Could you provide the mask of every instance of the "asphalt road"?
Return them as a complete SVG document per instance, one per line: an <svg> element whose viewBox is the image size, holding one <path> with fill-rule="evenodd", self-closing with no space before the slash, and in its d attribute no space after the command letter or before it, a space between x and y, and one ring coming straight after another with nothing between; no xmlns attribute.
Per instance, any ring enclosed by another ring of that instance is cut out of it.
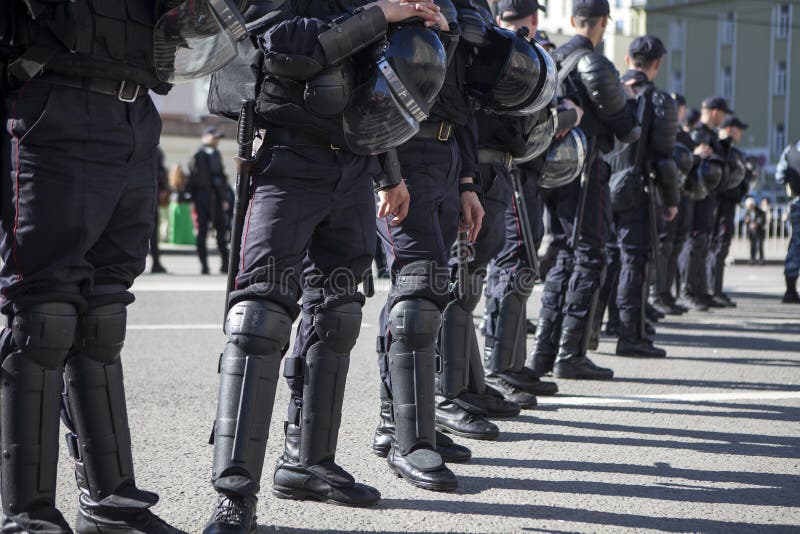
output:
<svg viewBox="0 0 800 534"><path fill-rule="evenodd" d="M378 381L374 345L377 317L386 288L366 304L362 334L352 356L337 460L359 479L380 489L384 498L376 508L365 510L279 500L270 495L272 466L280 451L287 394L285 384L279 387L258 508L260 532L363 531L398 532L608 532L631 531L710 532L800 532L800 307L779 304L783 281L779 267L730 267L727 284L739 308L685 316L660 323L657 343L670 351L665 360L635 360L613 356L614 343L605 338L593 359L616 370L614 382L560 381L561 393L513 420L499 421L502 433L498 442L463 441L475 454L470 464L452 466L461 481L458 492L443 495L414 488L391 473L384 460L371 455L369 445L378 415ZM224 278L219 275L199 277L196 260L190 256L168 256L163 260L171 274L142 276L136 284L137 301L130 307L128 340L123 354L138 484L162 495L155 510L169 522L189 532L200 532L214 502L210 479L211 447L206 444L215 410L217 357L224 344L221 323ZM69 461L62 445L58 502L68 518L74 518L76 498ZM531 301L530 312L536 316L538 292Z"/></svg>

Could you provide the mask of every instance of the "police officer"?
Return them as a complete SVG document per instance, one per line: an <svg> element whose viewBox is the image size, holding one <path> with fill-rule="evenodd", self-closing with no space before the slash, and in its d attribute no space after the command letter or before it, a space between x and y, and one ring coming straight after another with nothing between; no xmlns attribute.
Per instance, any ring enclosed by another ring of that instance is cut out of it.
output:
<svg viewBox="0 0 800 534"><path fill-rule="evenodd" d="M189 163L188 190L190 191L197 216L197 230L196 246L202 274L210 274L207 258L207 239L209 222L213 222L216 236L217 247L221 257L220 272L227 273L228 262L226 207L228 203L228 192L230 188L224 168L222 157L218 149L218 144L224 133L211 125L204 130L202 138L202 145L193 155Z"/></svg>
<svg viewBox="0 0 800 534"><path fill-rule="evenodd" d="M502 248L489 265L486 289L487 306L484 357L487 382L504 394L506 398L526 408L531 396L556 394L558 388L554 383L539 381L525 365L526 352L527 322L525 311L531 288L531 267L528 262L522 226L529 223L536 251L544 235L542 205L537 182L537 166L540 162L532 163L526 161L510 172L519 173L527 216L523 217L509 195L506 199L503 224L504 232ZM517 31L524 27L534 34L538 25L538 10L545 9L534 0L502 0L499 4L498 25L512 31ZM533 118L526 119L506 118L524 124L538 121L540 133L532 135L529 142L546 146L553 137L555 125L546 122L554 115L549 105ZM563 112L556 126L565 132L577 122L578 114L571 102L565 102L564 109L573 109L570 121ZM527 128L519 128L521 133Z"/></svg>
<svg viewBox="0 0 800 534"><path fill-rule="evenodd" d="M666 51L660 39L652 35L637 37L631 44L626 59L629 69L622 77L623 84L629 87L635 96L634 101L644 115L638 118L645 129L640 140L606 156L612 167L611 195L613 211L613 224L619 249L619 281L616 285L616 308L619 318L619 338L615 354L622 356L647 357L665 357L667 352L654 346L645 331L645 300L648 255L651 247L650 208L643 180L649 181L652 173L659 188L664 207L663 218L669 222L675 217L679 200L676 165L673 156L678 124L677 112L673 99L666 93L655 88L653 82L660 69L662 59Z"/></svg>
<svg viewBox="0 0 800 534"><path fill-rule="evenodd" d="M0 287L7 326L3 330L0 428L3 454L1 461L3 532L73 532L55 505L60 410L68 429L67 446L74 459L79 495L77 533L116 532L155 533L175 531L149 510L159 497L136 486L120 355L126 335L126 306L135 300L129 288L144 269L156 206L156 178L161 122L148 91L166 94L171 86L158 78L154 63L153 42L160 2L150 0L52 2L12 0L4 4L0 17L0 53L3 67L2 208Z"/></svg>
<svg viewBox="0 0 800 534"><path fill-rule="evenodd" d="M464 72L470 53L470 45L460 40L456 9L452 3L441 3L447 25L442 24L439 34L447 50L449 63L445 83L428 119L420 125L420 131L408 142L398 148L397 153L405 183L413 199L405 220L395 221L392 215L379 220L378 234L385 251L392 284L388 300L381 313L380 335L377 342L381 380L381 419L374 436L373 451L386 459L392 469L415 486L436 491L451 490L457 488L457 478L443 463L468 461L472 453L435 429L434 389L420 386L434 384L436 341L444 308L448 304L449 252L459 230L459 213L463 214L462 228L474 240L480 230L483 214L476 183L475 142L466 124L472 119L474 105L463 84Z"/></svg>
<svg viewBox="0 0 800 534"><path fill-rule="evenodd" d="M800 273L800 141L786 147L779 160L776 171L776 182L786 187L791 199L789 217L792 233L785 262L785 267L784 271L786 284L786 291L781 302L789 304L800 304L800 296L797 291L797 280Z"/></svg>
<svg viewBox="0 0 800 534"><path fill-rule="evenodd" d="M734 115L728 115L720 126L719 133L719 138L729 166L729 173L733 180L742 180L739 184L733 185L719 193L715 230L709 252L708 265L708 273L709 287L714 297L728 307L736 307L736 303L723 291L725 262L729 252L735 228L736 209L749 191L749 181L744 178L747 172L744 154L735 146L740 143L744 132L749 126Z"/></svg>
<svg viewBox="0 0 800 534"><path fill-rule="evenodd" d="M392 43L382 44L391 24L417 16L426 26L444 22L436 5L423 1L412 3L383 0L364 5L307 3L303 5L256 2L244 16L267 26L250 25L252 38L230 67L211 80L210 109L229 115L242 97L256 98L258 126L266 130L252 175L252 190L242 238L241 260L226 322L227 343L219 361L220 385L214 436L212 483L219 496L205 533L250 533L255 527L255 511L281 359L288 346L292 322L302 313L293 354L285 360L284 371L291 393L285 429L285 447L273 474L273 493L280 498L316 500L354 506L369 506L380 500L378 490L359 483L334 461L350 352L359 334L364 297L356 287L370 268L376 239L373 182L379 183L379 216L394 213L391 224L402 222L408 209L408 193L390 156L383 159L384 167L372 153L383 152L403 142L417 124L410 114L430 105L411 94L434 97L444 79L444 50L435 35L417 25L409 26L410 41L427 47L417 55L433 62L414 70L415 49L393 63L399 68L442 78L424 80L434 93L424 95L419 87L399 87L408 100L379 99L377 88L404 83L387 59ZM358 51L368 52L359 70L351 58ZM349 94L355 84L365 94ZM263 62L262 73L252 70ZM250 46L257 39L260 51Z"/></svg>
<svg viewBox="0 0 800 534"><path fill-rule="evenodd" d="M611 150L615 137L623 142L635 141L639 134L634 115L629 108L616 70L608 59L593 50L601 41L609 19L609 8L607 0L580 0L574 3L571 21L577 35L553 52L560 69L560 92L581 107L585 113L580 123L589 141L587 178L550 191L545 198L545 204L550 214L554 241L560 250L556 264L548 273L543 289L542 306L535 336L535 346L530 356L530 365L540 376L552 371L555 377L581 379L609 379L613 377L613 370L596 366L586 355L592 304L599 286L603 262L604 241L601 221L604 197L607 199L609 169L600 156ZM571 240L579 210L582 214L576 242ZM579 206L582 196L586 202Z"/></svg>
<svg viewBox="0 0 800 534"><path fill-rule="evenodd" d="M727 115L733 113L725 99L721 97L708 97L703 101L699 123L689 133L693 148L704 147L701 158L694 172L707 173L705 178L707 194L704 198L695 201L691 218L691 231L682 251L680 260L681 290L681 305L700 311L707 311L709 307L721 307L726 305L709 296L706 267L711 235L715 226L717 202L716 190L722 180L725 170L725 153L716 131Z"/></svg>

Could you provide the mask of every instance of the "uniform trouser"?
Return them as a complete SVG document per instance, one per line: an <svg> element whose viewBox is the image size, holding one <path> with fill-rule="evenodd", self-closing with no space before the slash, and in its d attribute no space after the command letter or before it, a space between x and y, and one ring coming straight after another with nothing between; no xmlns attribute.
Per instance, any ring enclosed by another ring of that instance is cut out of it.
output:
<svg viewBox="0 0 800 534"><path fill-rule="evenodd" d="M789 217L790 221L792 234L789 245L787 255L785 261L785 266L784 273L787 278L797 278L800 273L800 198L795 198L790 205Z"/></svg>
<svg viewBox="0 0 800 534"><path fill-rule="evenodd" d="M243 232L240 268L231 297L232 303L266 302L268 310L246 325L257 331L271 316L275 322L262 337L274 340L288 339L292 320L299 312L297 300L303 292L302 313L292 356L285 361L284 372L290 391L288 420L301 428L300 461L305 466L334 458L350 350L357 336L363 297L356 288L370 268L375 248L376 225L372 183L381 171L377 158L359 156L322 146L296 145L266 147L254 169L253 186ZM281 353L266 345L262 353L244 353L229 342L223 357L221 383L217 420L217 436L221 428L227 434L215 443L214 485L220 491L250 495L258 490ZM236 427L246 428L251 435L249 445L236 454ZM243 361L250 359L257 372L250 373ZM245 398L263 400L258 403L243 407ZM243 475L248 483L236 482ZM223 389L233 393L223 398Z"/></svg>
<svg viewBox="0 0 800 534"><path fill-rule="evenodd" d="M650 236L650 226L649 213L646 199L642 198L641 202L634 208L620 213L616 213L614 217L620 255L620 262L619 281L616 287L617 291L616 300L621 325L624 329L631 328L640 323L643 303L643 292L645 285L647 258Z"/></svg>
<svg viewBox="0 0 800 534"><path fill-rule="evenodd" d="M457 238L459 222L459 207L458 176L460 168L460 157L456 141L452 138L447 142L428 140L413 140L401 146L398 151L404 179L411 195L411 201L406 219L397 226L390 226L388 217L378 221L378 235L386 256L387 268L394 282L403 267L414 262L428 262L432 269L444 270L447 277L450 248ZM391 393L391 382L388 359L379 356L379 370L385 393ZM386 349L391 343L388 320L390 311L388 303L382 309L380 320L380 333L385 337ZM420 288L419 294L405 294L402 298L427 298L427 288ZM448 287L435 288L447 294Z"/></svg>
<svg viewBox="0 0 800 534"><path fill-rule="evenodd" d="M525 308L533 287L534 278L530 267L522 229L523 219L518 212L518 207L512 198L505 212L505 240L502 250L490 263L485 291L487 312L486 319L485 367L489 372L521 371L525 362L527 333ZM542 220L542 205L534 173L524 169L519 169L521 183L527 218L533 240L536 254L544 232Z"/></svg>
<svg viewBox="0 0 800 534"><path fill-rule="evenodd" d="M763 230L754 231L748 231L748 238L750 242L750 260L753 261L759 260L764 261L764 248L765 232Z"/></svg>
<svg viewBox="0 0 800 534"><path fill-rule="evenodd" d="M603 268L605 239L603 219L604 205L608 203L608 185L609 167L597 156L591 163L587 185L588 193L577 244L571 243L582 183L578 179L569 184L544 193L545 205L550 215L553 241L559 249L557 262L547 275L541 306L581 321L587 320L590 314L593 296L599 287L601 274Z"/></svg>
<svg viewBox="0 0 800 534"><path fill-rule="evenodd" d="M667 240L664 246L665 258L667 259L665 281L666 286L663 293L671 293L674 287L676 289L675 296L680 295L681 277L680 278L679 260L691 229L693 223L694 209L694 201L685 195L682 195L677 214L674 219L666 224ZM669 248L669 233L674 230L674 238L672 242L671 248Z"/></svg>
<svg viewBox="0 0 800 534"><path fill-rule="evenodd" d="M0 228L0 285L4 296L2 310L10 319L44 303L68 304L81 319L99 308L122 309L134 299L127 289L144 269L155 209L160 117L148 96L126 104L113 97L35 80L3 94L5 113L3 125L0 186L2 221ZM68 390L72 400L97 398L92 395L106 388L106 401L113 405L115 430L120 436L128 432L118 354L102 354L115 362L103 363L77 349L71 354L77 359L67 365L76 375ZM14 439L10 427L19 435L58 436L58 399L41 399L42 405L56 406L56 412L36 413L39 425L22 412L29 410L33 395L18 404L19 398L12 395L3 401L3 438ZM77 402L73 416L83 424L77 429L79 445L89 445L83 462L97 469L93 443L103 443L102 455L111 452L130 458L130 440L116 440L112 451L105 428L94 426L107 407ZM38 481L40 491L54 491L57 439L36 449L26 446L26 463L37 453L41 473L50 473ZM22 364L9 358L5 363L15 366L14 373L3 372L3 388L33 392L40 397L54 390L25 377L31 362ZM4 478L2 499L7 514L21 487ZM13 470L18 459L4 454L2 471ZM108 367L104 379L93 374ZM124 314L116 324L124 332ZM27 360L27 349L20 347L22 360ZM60 373L57 364L46 373ZM114 487L103 486L102 491L115 491ZM101 331L97 337L102 340L107 332ZM60 398L62 386L54 392Z"/></svg>
<svg viewBox="0 0 800 534"><path fill-rule="evenodd" d="M707 281L707 273L706 269L710 238L715 226L717 201L712 194L704 199L694 202L691 230L681 253L681 261L680 274L682 282L682 292L697 298L708 294L709 289Z"/></svg>
<svg viewBox="0 0 800 534"><path fill-rule="evenodd" d="M198 256L202 265L207 266L207 239L209 222L213 224L215 230L217 247L225 263L228 254L227 245L227 227L226 214L223 208L223 199L220 192L213 188L194 188L191 192L196 211L198 228L196 244Z"/></svg>
<svg viewBox="0 0 800 534"><path fill-rule="evenodd" d="M456 277L464 282L468 286L451 294L443 316L442 330L439 337L439 350L442 361L441 369L467 369L468 384L451 387L447 384L447 372L440 374L440 392L446 399L453 399L466 391L467 387L474 392L481 393L485 386L483 379L483 370L480 364L480 352L472 319L472 314L480 299L481 287L489 262L503 247L505 232L504 218L506 209L511 199L511 182L508 168L498 164L480 164L480 172L485 190L484 197L484 216L481 230L476 241L469 251L470 257L467 266L468 277L459 278L455 268L457 261L455 255L450 258L451 269Z"/></svg>
<svg viewBox="0 0 800 534"><path fill-rule="evenodd" d="M154 264L160 264L160 250L159 246L160 232L160 210L157 204L154 211L154 223L153 230L150 237L150 254Z"/></svg>
<svg viewBox="0 0 800 534"><path fill-rule="evenodd" d="M619 323L619 315L616 300L621 265L620 260L620 251L613 213L609 204L604 205L603 222L604 226L603 231L606 238L606 244L604 256L604 267L595 310L593 314L593 329L598 332L602 323L603 316L608 309L608 325L616 328Z"/></svg>
<svg viewBox="0 0 800 534"><path fill-rule="evenodd" d="M735 217L737 202L732 200L724 199L720 199L717 211L717 215L715 223L715 232L709 253L708 264L708 273L709 287L714 294L719 296L723 291L723 286L725 263L727 257L729 253L735 227Z"/></svg>

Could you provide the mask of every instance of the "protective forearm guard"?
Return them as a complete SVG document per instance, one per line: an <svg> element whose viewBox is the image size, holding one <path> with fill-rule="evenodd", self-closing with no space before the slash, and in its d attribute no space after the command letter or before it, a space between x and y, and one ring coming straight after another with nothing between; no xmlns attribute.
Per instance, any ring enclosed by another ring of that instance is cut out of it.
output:
<svg viewBox="0 0 800 534"><path fill-rule="evenodd" d="M381 39L387 32L388 25L382 10L376 6L361 10L356 10L352 16L334 25L318 36L318 42L325 55L326 61L328 66L334 65L348 57L353 55Z"/></svg>

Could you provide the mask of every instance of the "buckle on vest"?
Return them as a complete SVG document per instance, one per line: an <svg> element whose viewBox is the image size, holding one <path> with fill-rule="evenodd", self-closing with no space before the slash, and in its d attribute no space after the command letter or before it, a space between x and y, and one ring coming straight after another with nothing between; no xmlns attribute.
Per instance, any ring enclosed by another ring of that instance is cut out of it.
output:
<svg viewBox="0 0 800 534"><path fill-rule="evenodd" d="M130 82L122 80L119 85L117 93L117 97L119 101L126 103L133 103L138 98L141 87L141 85L137 84L132 84L132 93L130 97L126 92L126 88Z"/></svg>
<svg viewBox="0 0 800 534"><path fill-rule="evenodd" d="M503 153L503 165L505 166L506 170L511 170L511 169L513 165L513 157L511 153Z"/></svg>
<svg viewBox="0 0 800 534"><path fill-rule="evenodd" d="M439 130L437 136L437 141L444 142L448 141L452 133L453 127L452 123L448 121L442 121L439 125Z"/></svg>

